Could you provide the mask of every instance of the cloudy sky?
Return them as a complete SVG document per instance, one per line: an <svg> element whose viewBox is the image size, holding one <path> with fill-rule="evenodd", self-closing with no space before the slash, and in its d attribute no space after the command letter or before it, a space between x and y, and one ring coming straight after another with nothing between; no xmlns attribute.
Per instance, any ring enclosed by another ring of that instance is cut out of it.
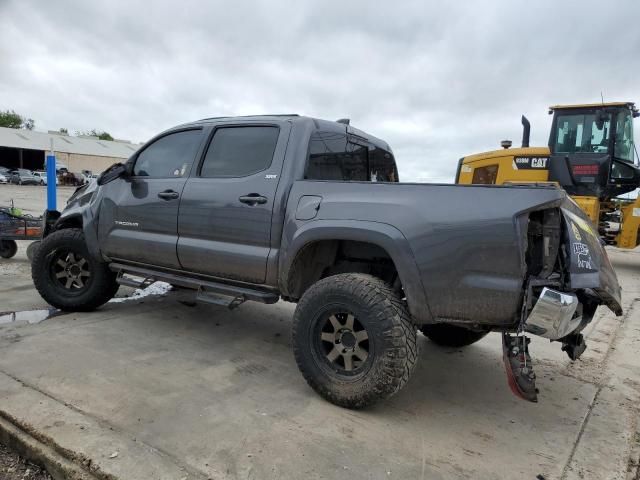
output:
<svg viewBox="0 0 640 480"><path fill-rule="evenodd" d="M451 181L460 156L496 148L501 139L510 138L517 144L521 136L520 115L524 113L532 122L532 144L546 145L550 121L548 104L599 101L601 92L606 100L640 101L640 1L531 1L516 0L471 2L389 1L166 1L109 0L104 2L0 0L0 109L13 109L36 120L36 130L68 128L70 132L95 128L108 131L115 137L141 141L174 124L210 116L273 113L297 113L329 119L351 117L352 124L388 141L396 154L403 181Z"/></svg>

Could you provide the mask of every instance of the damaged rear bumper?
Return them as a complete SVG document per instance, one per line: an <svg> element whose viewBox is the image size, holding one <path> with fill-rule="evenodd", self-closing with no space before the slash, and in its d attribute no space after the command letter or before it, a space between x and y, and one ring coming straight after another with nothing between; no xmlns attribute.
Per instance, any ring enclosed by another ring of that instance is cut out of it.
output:
<svg viewBox="0 0 640 480"><path fill-rule="evenodd" d="M525 330L530 333L553 340L557 340L567 336L579 326L582 320L582 315L575 315L579 304L579 300L575 294L561 292L545 287L542 291L536 303L528 317L525 323Z"/></svg>

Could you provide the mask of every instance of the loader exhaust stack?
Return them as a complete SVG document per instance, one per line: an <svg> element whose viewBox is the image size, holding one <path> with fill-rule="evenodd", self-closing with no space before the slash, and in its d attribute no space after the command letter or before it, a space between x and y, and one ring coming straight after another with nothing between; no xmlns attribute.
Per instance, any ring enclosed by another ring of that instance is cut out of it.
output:
<svg viewBox="0 0 640 480"><path fill-rule="evenodd" d="M527 118L523 115L521 119L522 125L523 125L522 148L526 148L529 147L530 133L530 123Z"/></svg>

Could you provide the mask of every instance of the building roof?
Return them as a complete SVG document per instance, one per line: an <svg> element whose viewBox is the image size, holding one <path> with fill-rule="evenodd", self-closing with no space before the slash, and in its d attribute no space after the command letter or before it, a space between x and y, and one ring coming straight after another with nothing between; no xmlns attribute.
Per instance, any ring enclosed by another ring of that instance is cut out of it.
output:
<svg viewBox="0 0 640 480"><path fill-rule="evenodd" d="M53 139L53 151L75 154L121 158L129 158L141 145L119 140L111 141L101 140L96 137L78 137L55 133L49 133L20 129L16 129L0 127L0 147L18 148L49 151L51 147L51 139Z"/></svg>

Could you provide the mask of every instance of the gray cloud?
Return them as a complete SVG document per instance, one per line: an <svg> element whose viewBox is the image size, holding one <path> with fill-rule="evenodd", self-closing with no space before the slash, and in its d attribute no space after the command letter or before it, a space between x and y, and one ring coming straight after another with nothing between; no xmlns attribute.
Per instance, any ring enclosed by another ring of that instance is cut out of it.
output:
<svg viewBox="0 0 640 480"><path fill-rule="evenodd" d="M549 104L598 101L602 90L607 100L638 100L640 34L635 24L640 8L636 0L623 0L610 5L595 1L525 2L518 0L483 2L377 2L373 1L151 2L115 1L95 2L0 0L0 108L12 108L36 119L37 128L78 130L98 127L120 137L141 141L171 125L209 116L241 114L294 112L325 118L351 117L353 124L388 141L395 150L403 180L451 181L460 156L496 148L502 138L520 139L519 116L524 112L533 123L532 144L546 145L550 119L546 113Z"/></svg>

